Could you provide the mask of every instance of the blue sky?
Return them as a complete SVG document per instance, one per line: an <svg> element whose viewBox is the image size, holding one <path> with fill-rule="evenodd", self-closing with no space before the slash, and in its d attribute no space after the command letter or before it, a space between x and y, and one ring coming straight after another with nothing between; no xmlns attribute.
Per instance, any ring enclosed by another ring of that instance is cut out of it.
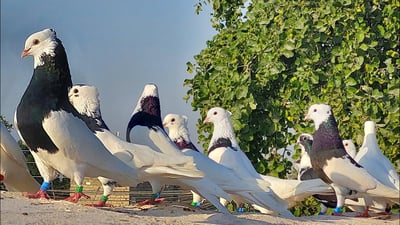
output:
<svg viewBox="0 0 400 225"><path fill-rule="evenodd" d="M195 4L198 0L174 0L170 1L160 0L147 1L121 0L115 1L75 0L61 1L49 0L37 1L1 0L1 112L11 123L17 105L32 76L33 66L33 57L28 57L21 60L20 55L23 49L25 40L30 34L45 28L55 28L58 37L62 40L68 56L73 83L83 83L96 86L99 90L103 117L112 131L120 131L124 137L126 125L145 84L151 82L155 83L159 89L162 116L171 113L185 114L189 116L189 128L193 139L197 141L195 123L200 116L198 112L193 112L190 105L182 99L188 89L183 86L183 80L194 75L186 73L186 62L194 61L193 57L206 47L206 41L211 39L215 33L210 21L210 6L205 6L200 15L195 14Z"/></svg>

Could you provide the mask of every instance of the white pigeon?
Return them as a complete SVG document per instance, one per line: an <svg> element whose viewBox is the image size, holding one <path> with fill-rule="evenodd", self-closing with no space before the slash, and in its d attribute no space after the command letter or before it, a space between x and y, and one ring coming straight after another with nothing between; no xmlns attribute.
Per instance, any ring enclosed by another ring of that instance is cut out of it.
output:
<svg viewBox="0 0 400 225"><path fill-rule="evenodd" d="M394 168L392 164L388 159L382 152L377 142L376 133L376 126L374 121L366 121L364 124L364 138L363 143L358 153L355 157L355 161L356 161L365 168L368 172L370 174L380 182L386 186L400 191L399 183L400 184L399 176ZM374 200L378 202L385 201L387 206L385 211L388 213L390 212L391 202L383 199Z"/></svg>
<svg viewBox="0 0 400 225"><path fill-rule="evenodd" d="M363 143L354 159L360 164L372 175L379 181L383 184L387 186L395 189L400 190L400 181L399 176L394 168L392 164L388 159L382 152L377 142L376 134L375 121L366 121L364 125L364 138Z"/></svg>
<svg viewBox="0 0 400 225"><path fill-rule="evenodd" d="M371 197L381 197L386 198L396 203L399 202L399 194L398 190L386 186L377 180L352 158L346 152L339 134L337 124L330 106L323 104L314 104L309 109L306 118L313 120L315 128L314 139L310 153L310 157L312 166L320 178L334 189L337 199L337 205L334 211L334 215L341 215L345 198L358 198L362 197L367 200ZM366 202L367 206L374 204L370 201Z"/></svg>
<svg viewBox="0 0 400 225"><path fill-rule="evenodd" d="M27 166L25 157L17 142L12 136L4 125L0 123L1 128L0 132L1 132L0 142L1 148L1 155L0 176L1 174L3 184L5 185L8 191L21 192L35 192L40 188L40 184L32 177Z"/></svg>
<svg viewBox="0 0 400 225"><path fill-rule="evenodd" d="M212 136L208 150L208 157L221 164L235 171L238 176L243 179L265 179L265 177L257 173L257 172L244 152L240 148L235 138L230 118L230 113L224 109L219 107L215 107L208 110L204 123L210 122L214 124L214 127ZM270 188L264 188L265 194L262 201L263 205L255 204L252 206L263 213L271 213L271 211L287 216L293 216L287 209L289 204L281 198ZM269 181L265 180L270 186L272 185ZM270 181L275 181L275 179L270 179Z"/></svg>
<svg viewBox="0 0 400 225"><path fill-rule="evenodd" d="M72 85L71 77L66 53L61 41L57 38L55 30L46 29L30 35L27 39L21 57L34 56L34 69L32 78L17 107L15 118L15 124L21 138L30 149L44 181L39 191L35 194L27 195L31 198L46 197L48 188L58 172L69 178L77 184L74 194L66 199L67 201L76 202L82 197L88 197L82 193L83 188L82 184L84 177L95 177L102 176L114 179L121 185L136 186L140 181L135 169L127 165L110 153L86 125L82 118L68 100L68 90Z"/></svg>
<svg viewBox="0 0 400 225"><path fill-rule="evenodd" d="M100 140L111 153L132 167L138 170L139 178L144 182L152 177L170 179L183 178L181 177L192 178L201 177L204 175L194 166L192 157L172 157L166 154L154 151L147 146L127 142L122 140L114 134L110 132L101 115L99 95L96 87L85 85L74 85L69 92L69 99L72 104L83 117L88 127ZM109 179L101 178L103 189L103 195L98 203L93 206L104 206L116 183Z"/></svg>
<svg viewBox="0 0 400 225"><path fill-rule="evenodd" d="M162 123L160 103L158 95L158 87L154 84L146 84L134 111L128 124L126 136L129 139L131 129L144 128L139 130L143 133L139 134L142 138L140 139L148 139L142 143L151 143L152 149L159 151L174 157L182 157L184 155L171 140L163 128ZM219 201L220 197L230 199L229 194L216 184L205 176L203 178L194 180L192 179L184 179L174 180L175 183L171 183L167 180L157 179L149 179L150 184L152 185L153 193L157 193L161 191L161 184L175 184L183 186L196 192L215 206L220 212L229 214L228 210Z"/></svg>
<svg viewBox="0 0 400 225"><path fill-rule="evenodd" d="M347 140L343 140L343 145L347 153L348 153L354 160L357 152L356 151L356 147L354 143L351 139L345 139Z"/></svg>
<svg viewBox="0 0 400 225"><path fill-rule="evenodd" d="M193 156L195 162L198 166L200 170L204 171L206 177L207 177L224 189L227 193L231 194L233 200L239 199L244 202L261 205L264 204L262 201L264 195L266 195L265 190L270 184L261 179L256 179L252 177L247 177L243 178L238 176L234 171L220 164L209 158L199 151L190 140L189 133L187 126L187 117L174 114L169 114L164 117L163 123L164 127L168 128L168 132L170 137L184 154ZM194 199L197 197L195 194Z"/></svg>

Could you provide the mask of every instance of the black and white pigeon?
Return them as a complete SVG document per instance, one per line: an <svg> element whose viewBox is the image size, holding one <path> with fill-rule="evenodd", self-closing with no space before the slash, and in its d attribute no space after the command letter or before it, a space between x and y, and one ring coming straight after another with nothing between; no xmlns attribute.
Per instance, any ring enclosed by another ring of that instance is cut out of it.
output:
<svg viewBox="0 0 400 225"><path fill-rule="evenodd" d="M240 148L236 140L230 118L230 113L224 109L219 107L215 107L208 110L204 123L210 122L214 124L214 127L212 136L208 150L208 157L217 162L231 169L242 179L264 179L269 185L268 189L264 187L264 193L262 201L263 205L253 204L253 207L263 213L278 213L285 216L293 216L287 209L289 205L284 199L280 198L278 194L272 190L271 186L272 186L271 182L275 182L274 178L267 181L264 176L260 175L255 169L246 155Z"/></svg>
<svg viewBox="0 0 400 225"><path fill-rule="evenodd" d="M164 127L168 129L169 136L176 144L185 155L193 156L195 162L199 169L203 171L207 177L224 189L227 193L231 194L232 199L236 202L245 202L251 204L264 205L263 200L267 194L265 192L269 185L269 183L264 181L265 180L251 177L247 177L243 178L237 175L235 171L220 164L211 159L199 151L190 140L189 132L187 126L187 117L176 114L169 114L164 117L163 123ZM197 204L195 200L197 196L194 194L194 199L192 204Z"/></svg>
<svg viewBox="0 0 400 225"><path fill-rule="evenodd" d="M0 181L5 185L7 190L15 192L35 192L40 188L40 184L33 178L29 171L26 161L25 157L16 140L12 136L5 126L0 121L1 133L0 140L1 152L0 175L2 178Z"/></svg>
<svg viewBox="0 0 400 225"><path fill-rule="evenodd" d="M15 118L15 124L21 138L30 149L44 181L38 193L26 195L31 198L47 197L47 191L50 187L50 183L57 175L57 171L72 180L77 184L74 194L66 199L67 201L76 202L82 197L89 197L82 193L83 188L82 184L84 177L95 177L102 176L114 179L122 185L131 186L136 186L140 180L135 169L130 167L111 154L85 124L82 117L74 108L68 100L68 91L72 84L70 72L66 53L61 41L57 38L55 30L46 29L30 35L27 39L21 57L34 56L34 69L32 78L17 107Z"/></svg>
<svg viewBox="0 0 400 225"><path fill-rule="evenodd" d="M298 144L301 148L300 164L299 169L298 176L298 180L304 180L319 179L318 175L315 172L312 167L310 158L308 154L312 147L313 139L313 135L304 133L298 137L296 144ZM312 196L320 203L320 209L319 215L323 215L326 214L328 208L335 208L337 204L336 196L333 190L330 195L322 195L316 194Z"/></svg>
<svg viewBox="0 0 400 225"><path fill-rule="evenodd" d="M309 155L308 154L311 149L312 145L312 135L308 134L301 134L298 139L297 145L298 144L300 145L302 150L300 162L300 168L299 170L298 179L312 179L319 178L318 176L312 168ZM319 215L324 215L328 208L335 208L337 203L336 196L333 191L331 195L312 195L322 204L320 205L321 209ZM365 200L362 198L356 198L354 199L345 199L345 206L349 208L352 211L356 212L365 213ZM375 199L372 200L372 205L369 206L369 210L372 210L376 212L385 212L386 203ZM356 148L353 142L349 139L342 141L346 151L350 156L356 152ZM360 215L365 216L364 213Z"/></svg>
<svg viewBox="0 0 400 225"><path fill-rule="evenodd" d="M346 152L339 134L336 121L330 106L325 104L314 104L309 109L306 118L313 120L315 128L315 132L313 136L313 144L310 153L310 157L312 166L320 178L334 189L337 199L337 205L334 211L334 215L342 215L342 208L347 197L356 198L363 197L367 200L369 196L386 198L396 203L399 203L399 192L392 188L387 187L372 176ZM373 202L366 202L367 207Z"/></svg>
<svg viewBox="0 0 400 225"><path fill-rule="evenodd" d="M101 115L99 94L97 88L93 86L83 85L74 85L69 92L69 100L75 108L81 115L89 128L99 139L111 153L138 171L139 178L144 182L153 177L167 179L175 179L184 177L189 178L203 177L203 173L198 170L193 163L193 158L184 156L180 157L172 157L166 154L154 151L147 146L127 142L122 140L111 132L108 128ZM105 204L114 187L115 182L106 178L100 178L103 188L103 194L100 201L93 206L103 207Z"/></svg>
<svg viewBox="0 0 400 225"><path fill-rule="evenodd" d="M150 83L145 86L129 122L127 127L127 131L126 135L128 140L129 138L131 129L144 128L139 130L143 133L135 133L141 136L141 139L148 139L142 143L151 143L152 149L159 151L174 157L182 157L184 155L170 139L164 129L162 125L160 102L158 94L158 87L154 84ZM229 212L219 201L219 197L231 200L229 194L216 184L205 176L200 179L182 179L176 180L172 183L169 180L153 179L148 180L152 186L153 193L159 193L163 184L174 184L182 186L194 191L206 199L218 209L221 213L229 214ZM135 139L134 143L141 140Z"/></svg>

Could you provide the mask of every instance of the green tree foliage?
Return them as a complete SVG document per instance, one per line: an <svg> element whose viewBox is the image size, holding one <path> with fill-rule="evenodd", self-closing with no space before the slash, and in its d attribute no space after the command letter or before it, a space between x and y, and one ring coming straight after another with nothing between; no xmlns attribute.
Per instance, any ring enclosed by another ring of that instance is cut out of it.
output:
<svg viewBox="0 0 400 225"><path fill-rule="evenodd" d="M247 3L243 0L203 0L197 5L196 13L206 4L211 5L213 10L211 21L218 34L207 42L207 47L194 57L195 61L187 63L188 73L194 73L194 78L185 80L184 85L189 87L185 100L192 99L192 107L204 116L209 108L219 105L232 112L232 122L240 145L260 173L284 177L291 169L291 163L275 151L294 143L297 135L290 132L292 127L298 134L304 132L312 133L314 129L310 123L302 120L309 106L314 103L326 103L332 105L338 123L341 136L345 139L351 138L359 147L363 142L363 125L366 120L374 120L377 124L378 142L385 155L394 163L398 164L400 159L399 142L399 80L400 62L399 51L400 5L398 1L384 0L361 1L339 0L308 1L270 0L254 0ZM197 123L200 141L206 150L212 131L210 125L203 124L200 119Z"/></svg>
<svg viewBox="0 0 400 225"><path fill-rule="evenodd" d="M7 131L11 131L12 127L13 127L12 124L7 121L3 115L0 115L0 122L9 130Z"/></svg>

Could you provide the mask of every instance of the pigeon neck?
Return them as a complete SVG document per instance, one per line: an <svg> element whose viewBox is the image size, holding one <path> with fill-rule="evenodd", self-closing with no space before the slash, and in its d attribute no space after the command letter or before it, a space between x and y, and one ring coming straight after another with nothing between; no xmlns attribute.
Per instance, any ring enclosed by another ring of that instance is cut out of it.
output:
<svg viewBox="0 0 400 225"><path fill-rule="evenodd" d="M213 143L217 141L218 139L223 138L229 139L233 147L237 147L238 145L236 140L234 134L233 128L231 123L225 119L213 124L214 125L213 134L210 143Z"/></svg>
<svg viewBox="0 0 400 225"><path fill-rule="evenodd" d="M319 127L314 134L314 140L312 146L312 150L317 149L320 150L328 150L333 148L338 149L343 149L344 151L344 146L342 141L340 138L337 126L335 119L333 115L330 115L326 121L321 123Z"/></svg>
<svg viewBox="0 0 400 225"><path fill-rule="evenodd" d="M375 133L369 133L364 136L364 140L362 145L360 149L365 149L363 148L369 147L366 149L370 150L374 150L379 148L379 146L378 146L376 137Z"/></svg>

